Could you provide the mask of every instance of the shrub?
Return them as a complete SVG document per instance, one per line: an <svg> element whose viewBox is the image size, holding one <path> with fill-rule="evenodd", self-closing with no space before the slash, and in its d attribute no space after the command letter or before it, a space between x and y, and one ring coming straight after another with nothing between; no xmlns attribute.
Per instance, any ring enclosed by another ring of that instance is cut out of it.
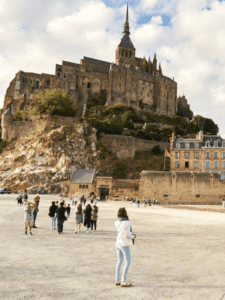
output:
<svg viewBox="0 0 225 300"><path fill-rule="evenodd" d="M152 149L152 153L156 155L160 154L161 150L159 145L155 145Z"/></svg>
<svg viewBox="0 0 225 300"><path fill-rule="evenodd" d="M140 99L139 104L140 109L144 109L144 105L142 99L141 101Z"/></svg>
<svg viewBox="0 0 225 300"><path fill-rule="evenodd" d="M107 91L105 90L101 90L101 91L97 98L92 98L88 104L87 107L89 110L92 107L101 106L105 105L105 104L107 100Z"/></svg>
<svg viewBox="0 0 225 300"><path fill-rule="evenodd" d="M22 121L23 120L23 116L22 111L18 111L14 113L13 116L13 120L16 121Z"/></svg>
<svg viewBox="0 0 225 300"><path fill-rule="evenodd" d="M125 162L123 161L125 160L120 160L115 164L115 168L113 172L113 176L117 178L126 178L127 176L127 167Z"/></svg>
<svg viewBox="0 0 225 300"><path fill-rule="evenodd" d="M49 114L53 115L64 116L74 117L76 115L77 109L76 105L73 102L71 98L68 94L64 94L59 88L52 91L51 91L47 89L42 92L41 92L35 97L35 101L32 104L32 110L35 115Z"/></svg>
<svg viewBox="0 0 225 300"><path fill-rule="evenodd" d="M134 126L133 122L129 120L127 120L123 123L123 127L126 128L133 130L135 129Z"/></svg>

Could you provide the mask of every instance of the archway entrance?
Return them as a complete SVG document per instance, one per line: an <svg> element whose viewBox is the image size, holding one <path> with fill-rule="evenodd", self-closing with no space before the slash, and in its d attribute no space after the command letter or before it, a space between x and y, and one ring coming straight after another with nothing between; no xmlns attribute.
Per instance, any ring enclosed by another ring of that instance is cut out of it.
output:
<svg viewBox="0 0 225 300"><path fill-rule="evenodd" d="M109 186L99 186L99 190L100 194L99 192L100 198L100 200L105 200L105 197L109 195Z"/></svg>

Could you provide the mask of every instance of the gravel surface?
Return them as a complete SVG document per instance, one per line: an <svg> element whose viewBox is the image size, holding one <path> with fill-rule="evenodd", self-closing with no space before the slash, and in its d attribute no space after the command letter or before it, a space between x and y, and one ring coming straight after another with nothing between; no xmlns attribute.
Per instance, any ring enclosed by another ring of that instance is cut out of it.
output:
<svg viewBox="0 0 225 300"><path fill-rule="evenodd" d="M0 300L55 299L117 299L188 300L206 299L215 300L225 300L225 243L224 238L225 218L224 214L214 212L173 209L157 206L133 208L132 203L110 202L99 203L99 215L97 232L74 234L74 221L73 208L69 220L65 222L63 235L57 235L55 231L51 230L48 208L52 200L59 200L58 196L42 195L36 224L38 228L33 230L34 236L24 236L24 206L17 206L15 201L16 195L0 195L0 223L1 227L0 236ZM117 261L115 248L116 232L114 225L118 208L126 206L133 229L133 231L138 235L132 250L132 261L127 280L133 283L133 288L123 288L114 286L115 267ZM29 195L29 200L33 200L35 195Z"/></svg>

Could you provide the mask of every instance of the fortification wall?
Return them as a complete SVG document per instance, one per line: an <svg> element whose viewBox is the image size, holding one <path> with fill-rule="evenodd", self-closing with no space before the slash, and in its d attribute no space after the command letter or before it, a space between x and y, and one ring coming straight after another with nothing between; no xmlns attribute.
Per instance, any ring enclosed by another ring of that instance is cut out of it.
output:
<svg viewBox="0 0 225 300"><path fill-rule="evenodd" d="M116 154L116 156L120 159L124 159L131 158L131 160L134 156L136 151L138 151L142 152L151 150L155 145L158 145L163 149L167 148L169 150L170 143L164 142L154 141L138 139L131 136L113 135L106 134L102 134L101 139L103 143L108 149L110 151Z"/></svg>
<svg viewBox="0 0 225 300"><path fill-rule="evenodd" d="M3 128L4 133L4 135L7 130L7 134L3 136L7 138L8 138L12 137L17 138L21 136L24 136L32 134L38 131L49 130L55 128L53 129L60 127L64 125L71 125L75 124L78 120L78 118L55 116L44 116L42 120L40 117L33 116L29 116L26 120L22 121L14 121Z"/></svg>
<svg viewBox="0 0 225 300"><path fill-rule="evenodd" d="M169 203L190 204L221 204L223 198L225 198L225 182L220 179L220 175L216 173L184 172L166 172L146 171L142 171L141 176L140 182L139 193L140 198L145 197L157 198L160 203L171 204Z"/></svg>

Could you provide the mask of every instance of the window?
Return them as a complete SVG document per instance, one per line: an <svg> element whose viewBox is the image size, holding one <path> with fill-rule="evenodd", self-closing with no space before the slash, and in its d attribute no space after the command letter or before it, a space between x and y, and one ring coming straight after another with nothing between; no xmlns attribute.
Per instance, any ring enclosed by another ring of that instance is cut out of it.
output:
<svg viewBox="0 0 225 300"><path fill-rule="evenodd" d="M38 89L39 85L39 81L36 81L36 89Z"/></svg>
<svg viewBox="0 0 225 300"><path fill-rule="evenodd" d="M225 180L225 172L221 172L221 180Z"/></svg>
<svg viewBox="0 0 225 300"><path fill-rule="evenodd" d="M122 57L124 55L124 51L122 49Z"/></svg>
<svg viewBox="0 0 225 300"><path fill-rule="evenodd" d="M79 188L82 188L82 185L79 185Z"/></svg>
<svg viewBox="0 0 225 300"><path fill-rule="evenodd" d="M60 77L60 72L58 72L58 77Z"/></svg>
<svg viewBox="0 0 225 300"><path fill-rule="evenodd" d="M179 158L179 152L176 152L176 158Z"/></svg>
<svg viewBox="0 0 225 300"><path fill-rule="evenodd" d="M83 188L85 188L85 185L83 185Z"/></svg>
<svg viewBox="0 0 225 300"><path fill-rule="evenodd" d="M198 162L195 161L194 166L196 168L198 168Z"/></svg>
<svg viewBox="0 0 225 300"><path fill-rule="evenodd" d="M90 88L91 87L91 83L89 81L87 84L87 88Z"/></svg>
<svg viewBox="0 0 225 300"><path fill-rule="evenodd" d="M210 161L206 161L206 168L209 169L210 167Z"/></svg>
<svg viewBox="0 0 225 300"><path fill-rule="evenodd" d="M126 58L128 56L128 52L126 50Z"/></svg>
<svg viewBox="0 0 225 300"><path fill-rule="evenodd" d="M210 142L208 140L206 143L206 147L210 147Z"/></svg>
<svg viewBox="0 0 225 300"><path fill-rule="evenodd" d="M199 149L199 144L197 143L195 143L194 146L195 149Z"/></svg>
<svg viewBox="0 0 225 300"><path fill-rule="evenodd" d="M175 168L179 168L180 164L179 161L176 161L175 164Z"/></svg>
<svg viewBox="0 0 225 300"><path fill-rule="evenodd" d="M208 152L206 152L206 158L210 158L210 153Z"/></svg>
<svg viewBox="0 0 225 300"><path fill-rule="evenodd" d="M214 158L216 158L217 160L218 156L218 152L214 152Z"/></svg>
<svg viewBox="0 0 225 300"><path fill-rule="evenodd" d="M214 143L214 147L218 147L218 141L215 141Z"/></svg>
<svg viewBox="0 0 225 300"><path fill-rule="evenodd" d="M185 158L189 158L189 152L185 152Z"/></svg>
<svg viewBox="0 0 225 300"><path fill-rule="evenodd" d="M189 143L185 143L185 149L189 149ZM166 110L166 106L165 104L165 108Z"/></svg>
<svg viewBox="0 0 225 300"><path fill-rule="evenodd" d="M225 152L223 152L223 156L221 157L225 158Z"/></svg>
<svg viewBox="0 0 225 300"><path fill-rule="evenodd" d="M119 87L121 87L121 83L120 82Z"/></svg>
<svg viewBox="0 0 225 300"><path fill-rule="evenodd" d="M76 89L78 89L78 84L76 84Z"/></svg>
<svg viewBox="0 0 225 300"><path fill-rule="evenodd" d="M195 158L199 158L199 153L197 152L195 152Z"/></svg>
<svg viewBox="0 0 225 300"><path fill-rule="evenodd" d="M181 142L183 143L180 143L180 147L181 149L185 149L185 143Z"/></svg>
<svg viewBox="0 0 225 300"><path fill-rule="evenodd" d="M180 143L176 143L176 148L179 149L180 147Z"/></svg>
<svg viewBox="0 0 225 300"><path fill-rule="evenodd" d="M64 74L64 78L66 78L66 74Z"/></svg>
<svg viewBox="0 0 225 300"><path fill-rule="evenodd" d="M86 185L86 189L88 189L88 185Z"/></svg>
<svg viewBox="0 0 225 300"><path fill-rule="evenodd" d="M189 168L189 162L185 162L185 168Z"/></svg>
<svg viewBox="0 0 225 300"><path fill-rule="evenodd" d="M223 168L224 170L225 168L225 162L224 160L222 164Z"/></svg>
<svg viewBox="0 0 225 300"><path fill-rule="evenodd" d="M218 161L214 161L214 168L217 169L218 167Z"/></svg>

